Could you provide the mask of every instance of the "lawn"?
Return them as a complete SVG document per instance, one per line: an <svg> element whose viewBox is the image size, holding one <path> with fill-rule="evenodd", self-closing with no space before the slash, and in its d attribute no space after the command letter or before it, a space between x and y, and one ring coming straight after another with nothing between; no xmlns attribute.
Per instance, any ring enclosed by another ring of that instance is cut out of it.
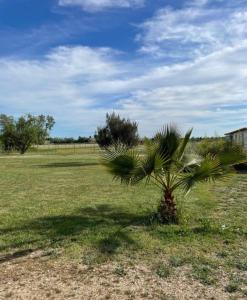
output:
<svg viewBox="0 0 247 300"><path fill-rule="evenodd" d="M82 149L61 149L57 151L46 151L32 152L23 156L13 155L0 157L0 261L4 263L40 249L51 260L61 260L91 266L98 266L111 262L120 266L115 271L123 276L125 266L141 262L149 266L159 278L170 276L177 268L186 267L187 276L206 286L216 286L221 284L220 274L224 273L226 277L224 289L230 294L237 292L240 298L246 296L247 246L246 240L247 228L246 222L247 204L247 174L236 174L230 181L218 183L214 185L201 184L185 199L178 193L179 205L182 209L181 225L157 225L153 217L161 192L154 186L141 184L134 187L127 187L113 181L111 177L99 163L100 159L98 150Z"/></svg>

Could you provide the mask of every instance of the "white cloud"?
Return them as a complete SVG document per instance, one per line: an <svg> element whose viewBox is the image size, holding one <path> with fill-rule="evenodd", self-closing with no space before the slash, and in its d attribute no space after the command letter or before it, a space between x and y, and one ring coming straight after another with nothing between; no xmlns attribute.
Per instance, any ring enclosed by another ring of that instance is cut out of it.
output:
<svg viewBox="0 0 247 300"><path fill-rule="evenodd" d="M227 6L213 7L203 7L210 1L192 1L195 5L191 5L179 10L168 8L160 9L154 17L144 22L140 27L142 31L137 37L137 41L142 45L140 51L160 57L166 57L171 58L176 61L180 60L193 59L202 55L206 55L213 52L228 46L233 46L237 44L242 40L247 38L247 5L234 8L230 8Z"/></svg>
<svg viewBox="0 0 247 300"><path fill-rule="evenodd" d="M85 89L85 85L89 82L97 81L100 78L111 78L114 76L121 76L122 70L114 60L115 52L109 49L103 48L94 49L86 47L61 47L57 48L40 60L25 60L5 58L0 59L0 111L21 114L29 112L34 113L48 113L55 115L61 127L66 122L65 130L71 124L79 123L83 120L88 120L89 127L91 115L84 113L84 110L99 104L94 97L93 92Z"/></svg>
<svg viewBox="0 0 247 300"><path fill-rule="evenodd" d="M247 75L247 41L237 46L227 48L191 62L181 63L170 66L162 64L158 67L141 67L134 61L127 63L121 60L121 56L111 49L82 47L60 47L55 49L41 60L22 60L6 58L0 60L0 112L21 114L26 112L37 113L50 113L54 116L64 135L92 134L97 126L104 121L105 113L114 109L123 115L138 121L141 133L150 135L164 124L171 121L187 128L193 125L196 134L212 134L216 131L221 134L229 130L245 125L247 109L247 93L246 89Z"/></svg>
<svg viewBox="0 0 247 300"><path fill-rule="evenodd" d="M127 8L140 7L144 5L145 0L59 0L59 5L64 6L78 6L82 8L82 9L86 11L93 12L102 10L110 8Z"/></svg>

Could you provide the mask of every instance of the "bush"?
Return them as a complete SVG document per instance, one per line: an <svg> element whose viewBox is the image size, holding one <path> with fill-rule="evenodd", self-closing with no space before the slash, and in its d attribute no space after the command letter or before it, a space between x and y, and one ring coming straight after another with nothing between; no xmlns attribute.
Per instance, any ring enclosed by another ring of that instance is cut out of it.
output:
<svg viewBox="0 0 247 300"><path fill-rule="evenodd" d="M50 143L55 144L74 144L89 143L91 141L91 137L83 137L79 136L78 139L76 139L72 137L67 137L61 138L57 137L53 138L49 138Z"/></svg>
<svg viewBox="0 0 247 300"><path fill-rule="evenodd" d="M168 266L161 263L157 266L156 271L156 275L157 275L161 278L168 278L171 274L171 268Z"/></svg>
<svg viewBox="0 0 247 300"><path fill-rule="evenodd" d="M202 156L206 156L208 154L216 155L224 151L225 148L227 143L223 138L213 139L209 139L208 138L201 140L202 141L196 143L196 150L198 154Z"/></svg>
<svg viewBox="0 0 247 300"><path fill-rule="evenodd" d="M138 133L138 126L136 122L132 122L128 119L120 118L120 116L113 113L106 115L106 125L101 128L99 127L95 135L96 142L98 143L100 147L107 147L115 144L120 143L130 148L136 146L139 140Z"/></svg>
<svg viewBox="0 0 247 300"><path fill-rule="evenodd" d="M195 149L198 154L204 157L205 157L209 154L210 155L222 157L223 159L231 156L234 161L234 153L239 156L240 154L243 158L243 163L238 164L234 164L234 168L237 170L247 170L247 157L246 152L242 146L238 144L233 143L224 139L225 138L216 138L214 139L205 139L199 142L195 145Z"/></svg>
<svg viewBox="0 0 247 300"><path fill-rule="evenodd" d="M219 155L219 154L232 152L233 150L236 151L244 153L244 150L242 146L237 144L231 143L232 142L226 140L223 138L218 138L214 139L205 139L201 141L196 144L196 150L198 154L205 157L208 154L215 155Z"/></svg>

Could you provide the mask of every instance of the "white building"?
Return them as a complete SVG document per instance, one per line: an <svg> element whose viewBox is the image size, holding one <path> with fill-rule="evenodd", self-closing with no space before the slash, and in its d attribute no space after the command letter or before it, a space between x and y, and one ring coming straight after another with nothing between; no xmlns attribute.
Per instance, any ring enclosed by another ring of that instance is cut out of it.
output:
<svg viewBox="0 0 247 300"><path fill-rule="evenodd" d="M229 141L242 145L247 151L247 126L246 128L242 128L225 134L228 140L231 140Z"/></svg>

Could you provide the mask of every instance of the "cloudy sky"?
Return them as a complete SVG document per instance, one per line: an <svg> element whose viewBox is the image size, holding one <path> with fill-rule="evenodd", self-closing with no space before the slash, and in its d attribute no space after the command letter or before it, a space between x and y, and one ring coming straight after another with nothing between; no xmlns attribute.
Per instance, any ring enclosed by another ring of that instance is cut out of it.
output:
<svg viewBox="0 0 247 300"><path fill-rule="evenodd" d="M223 134L227 131L247 126L247 0L41 0L0 0L0 113L17 116L27 113L53 115L57 121L52 136L65 136L92 135L96 127L103 124L106 112L116 111L125 117L138 121L141 135L150 135L164 124L171 122L177 123L183 130L193 126L195 136Z"/></svg>

